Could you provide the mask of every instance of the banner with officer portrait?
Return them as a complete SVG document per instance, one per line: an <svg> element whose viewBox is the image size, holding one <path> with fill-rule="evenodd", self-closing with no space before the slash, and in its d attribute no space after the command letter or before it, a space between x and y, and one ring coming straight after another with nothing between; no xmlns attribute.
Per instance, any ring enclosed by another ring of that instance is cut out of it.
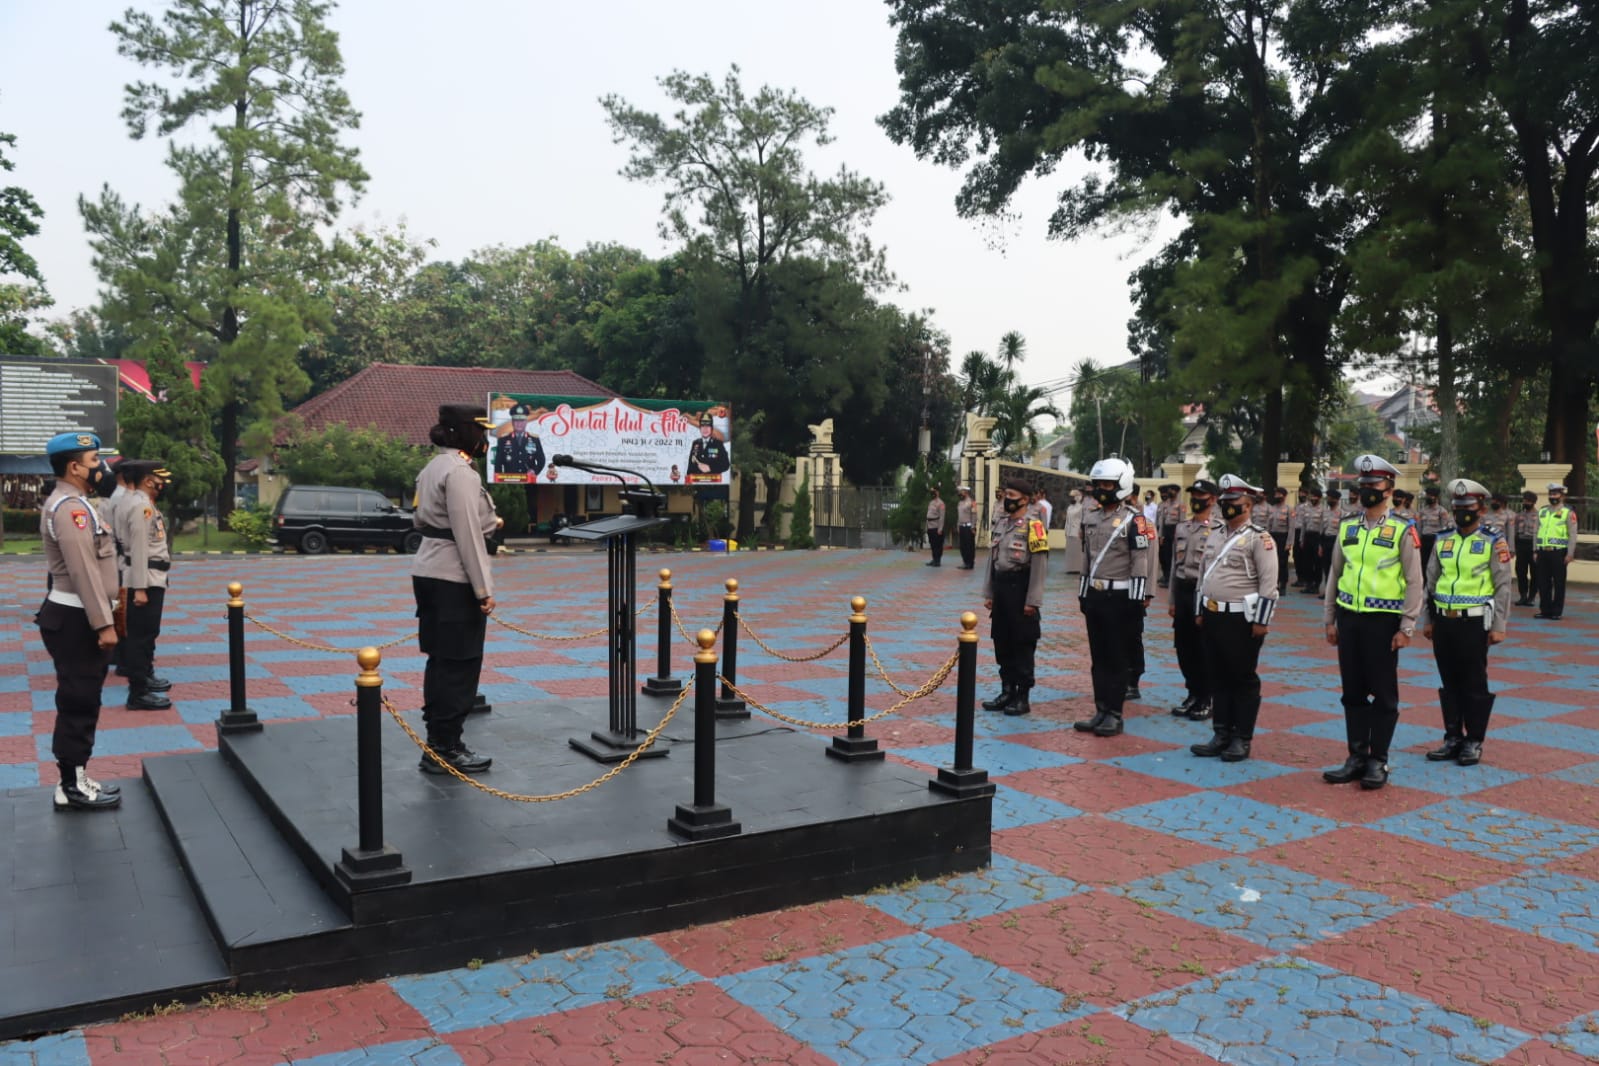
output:
<svg viewBox="0 0 1599 1066"><path fill-rule="evenodd" d="M576 397L497 393L487 396L487 409L494 426L489 435L488 478L491 484L583 485L638 481L630 477L620 478L553 464L552 457L565 454L581 462L635 471L647 477L657 488L731 485L730 405L709 401Z"/></svg>

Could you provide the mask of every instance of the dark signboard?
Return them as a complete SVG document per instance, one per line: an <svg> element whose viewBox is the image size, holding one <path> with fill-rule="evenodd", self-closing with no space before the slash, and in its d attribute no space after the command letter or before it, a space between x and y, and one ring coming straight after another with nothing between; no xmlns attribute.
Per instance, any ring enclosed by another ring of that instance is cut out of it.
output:
<svg viewBox="0 0 1599 1066"><path fill-rule="evenodd" d="M48 438L67 430L87 430L96 433L109 448L117 439L118 368L112 365L0 355L0 454L22 456L43 454Z"/></svg>

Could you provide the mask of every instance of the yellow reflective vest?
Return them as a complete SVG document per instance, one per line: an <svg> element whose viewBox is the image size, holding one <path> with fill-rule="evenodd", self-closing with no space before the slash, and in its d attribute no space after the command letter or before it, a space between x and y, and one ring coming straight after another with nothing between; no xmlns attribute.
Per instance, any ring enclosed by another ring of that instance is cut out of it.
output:
<svg viewBox="0 0 1599 1066"><path fill-rule="evenodd" d="M1338 536L1345 561L1338 582L1336 603L1348 611L1403 614L1406 584L1400 557L1400 539L1408 534L1412 523L1390 513L1382 523L1371 529L1366 528L1362 517L1349 518L1340 524Z"/></svg>
<svg viewBox="0 0 1599 1066"><path fill-rule="evenodd" d="M1491 569L1496 537L1482 530L1463 536L1457 532L1441 535L1435 547L1439 571L1432 602L1439 608L1453 610L1485 605L1493 599L1495 590Z"/></svg>

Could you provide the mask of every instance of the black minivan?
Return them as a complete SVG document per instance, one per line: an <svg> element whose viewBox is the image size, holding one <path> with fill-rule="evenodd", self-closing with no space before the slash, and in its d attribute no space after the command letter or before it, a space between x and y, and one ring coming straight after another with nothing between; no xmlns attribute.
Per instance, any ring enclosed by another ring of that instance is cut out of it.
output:
<svg viewBox="0 0 1599 1066"><path fill-rule="evenodd" d="M412 554L420 547L423 537L414 527L412 511L397 506L379 492L358 488L304 485L293 485L286 490L275 506L272 518L271 539L279 548L291 548L303 554L320 554L335 548L390 548Z"/></svg>

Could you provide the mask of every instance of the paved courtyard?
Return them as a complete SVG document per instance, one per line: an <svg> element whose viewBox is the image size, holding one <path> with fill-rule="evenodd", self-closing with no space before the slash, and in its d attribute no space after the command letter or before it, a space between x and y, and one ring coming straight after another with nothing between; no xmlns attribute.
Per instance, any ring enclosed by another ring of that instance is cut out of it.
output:
<svg viewBox="0 0 1599 1066"><path fill-rule="evenodd" d="M976 761L997 782L993 866L984 872L637 939L341 988L159 1012L0 1047L0 1066L240 1063L856 1064L1273 1063L1579 1063L1599 1060L1599 611L1591 589L1574 588L1564 622L1537 622L1522 608L1492 660L1498 703L1480 767L1429 764L1420 755L1439 738L1435 668L1424 640L1401 656L1403 711L1390 787L1375 793L1323 784L1319 771L1344 757L1334 652L1320 639L1318 600L1290 592L1262 655L1266 702L1252 760L1232 765L1190 757L1186 747L1210 730L1167 715L1182 693L1163 609L1149 622L1149 671L1123 737L1105 740L1072 732L1070 721L1088 713L1085 640L1067 576L1053 574L1031 718L979 714ZM413 632L406 560L395 556L210 557L178 559L158 663L174 683L172 711L125 712L125 690L109 686L92 771L100 778L135 778L145 756L215 747L212 723L226 703L225 584L241 580L250 612L304 639L352 648ZM953 654L960 611L980 609L980 577L899 552L646 555L640 576L671 566L681 615L693 629L718 621L723 579L738 577L749 627L790 656L823 649L845 630L850 595L866 595L874 646L890 676L909 690ZM0 789L25 789L48 803L53 674L30 620L44 589L39 558L0 558ZM570 552L511 555L496 564L503 615L539 634L582 633L603 625L603 556ZM535 640L492 624L482 691L495 703L605 694L603 640ZM249 628L250 703L267 721L351 713L354 656L312 653ZM742 641L739 680L759 701L796 718L841 720L846 683L844 649L813 663L785 663ZM932 767L951 758L954 684L870 729L895 758ZM422 662L411 642L385 653L385 689L402 708L418 705ZM899 697L877 677L868 682L868 709L884 709ZM654 624L643 625L641 659L654 663ZM980 693L992 689L985 624ZM26 865L26 855L5 855L0 878ZM680 674L689 660L681 640L673 651ZM640 701L647 725L662 704Z"/></svg>

